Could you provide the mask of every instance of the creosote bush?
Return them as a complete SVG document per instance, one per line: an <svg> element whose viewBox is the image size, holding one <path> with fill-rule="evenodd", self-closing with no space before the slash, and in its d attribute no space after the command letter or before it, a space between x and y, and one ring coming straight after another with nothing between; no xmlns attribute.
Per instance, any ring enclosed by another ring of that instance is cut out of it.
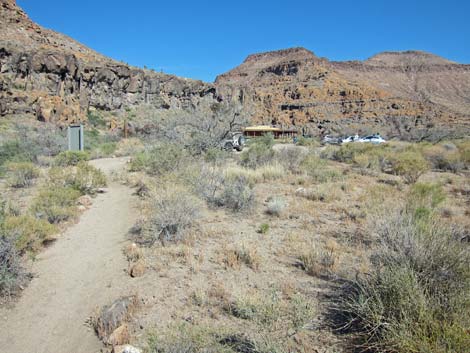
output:
<svg viewBox="0 0 470 353"><path fill-rule="evenodd" d="M78 191L81 195L87 194L94 195L98 188L105 187L107 183L106 177L102 171L94 167L87 162L81 161L74 167L54 167L49 170L48 180L51 186L56 186L74 189Z"/></svg>
<svg viewBox="0 0 470 353"><path fill-rule="evenodd" d="M161 176L165 174L175 172L186 164L188 155L184 148L179 145L172 143L161 143L144 152L137 153L132 159L130 165L130 171L144 171L150 175L157 176Z"/></svg>
<svg viewBox="0 0 470 353"><path fill-rule="evenodd" d="M23 253L27 251L36 252L40 250L44 243L52 239L52 236L58 232L56 227L45 220L35 218L30 215L24 215L20 216L11 216L5 218L4 225L5 232L13 239L18 252Z"/></svg>
<svg viewBox="0 0 470 353"><path fill-rule="evenodd" d="M392 171L396 174L402 176L406 183L412 184L416 182L423 173L429 170L429 164L419 152L411 150L408 150L403 152L393 154L390 158L391 162Z"/></svg>
<svg viewBox="0 0 470 353"><path fill-rule="evenodd" d="M260 166L270 163L275 157L275 153L272 147L274 143L272 136L266 134L266 136L258 138L252 141L249 145L248 149L245 149L240 156L240 162L243 166L255 169Z"/></svg>
<svg viewBox="0 0 470 353"><path fill-rule="evenodd" d="M80 162L84 161L88 161L90 158L88 152L80 151L65 151L58 154L55 159L55 165L63 167L68 166L75 166Z"/></svg>
<svg viewBox="0 0 470 353"><path fill-rule="evenodd" d="M55 187L46 188L39 192L33 201L31 208L31 212L38 218L45 219L52 224L56 224L70 219L76 216L77 212L76 202L80 194L80 192L69 187L53 186Z"/></svg>
<svg viewBox="0 0 470 353"><path fill-rule="evenodd" d="M40 173L39 169L30 162L9 162L6 166L8 178L8 182L11 187L18 188L28 187L32 185L35 179L39 177Z"/></svg>

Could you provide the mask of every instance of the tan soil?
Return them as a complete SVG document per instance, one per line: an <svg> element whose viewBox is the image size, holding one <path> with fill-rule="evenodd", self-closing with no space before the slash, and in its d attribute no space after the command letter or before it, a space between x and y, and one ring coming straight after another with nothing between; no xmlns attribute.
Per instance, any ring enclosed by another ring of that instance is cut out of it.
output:
<svg viewBox="0 0 470 353"><path fill-rule="evenodd" d="M131 189L110 181L108 191L94 199L93 204L80 218L79 222L68 229L52 246L40 253L32 267L35 277L19 299L12 307L0 309L0 347L2 352L26 353L64 353L97 352L102 348L102 344L87 323L88 318L92 315L95 309L111 302L119 296L131 292L131 279L126 272L127 262L122 253L122 248L126 240L126 234L137 216ZM121 170L126 162L125 158L95 160L91 163L109 175L112 170Z"/></svg>

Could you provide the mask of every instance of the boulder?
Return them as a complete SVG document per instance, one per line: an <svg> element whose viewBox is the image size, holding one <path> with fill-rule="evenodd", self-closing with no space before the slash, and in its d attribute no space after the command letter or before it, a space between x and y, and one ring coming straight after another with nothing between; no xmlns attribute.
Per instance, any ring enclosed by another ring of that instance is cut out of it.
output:
<svg viewBox="0 0 470 353"><path fill-rule="evenodd" d="M120 334L125 333L121 331L116 332L114 331L127 322L137 306L137 298L134 294L133 296L122 297L118 299L111 304L103 307L95 323L95 330L99 338L106 344L110 339L114 333L113 339Z"/></svg>
<svg viewBox="0 0 470 353"><path fill-rule="evenodd" d="M129 343L130 339L130 336L128 327L125 323L114 330L104 342L105 343L112 346L117 346Z"/></svg>
<svg viewBox="0 0 470 353"><path fill-rule="evenodd" d="M130 276L134 278L136 277L140 277L144 275L146 271L146 267L145 262L141 259L132 265L129 272L130 272Z"/></svg>

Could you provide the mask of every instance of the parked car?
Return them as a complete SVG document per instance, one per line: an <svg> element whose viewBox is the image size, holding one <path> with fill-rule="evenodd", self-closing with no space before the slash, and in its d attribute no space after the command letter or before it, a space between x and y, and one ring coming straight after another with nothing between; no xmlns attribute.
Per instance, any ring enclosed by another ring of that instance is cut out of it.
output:
<svg viewBox="0 0 470 353"><path fill-rule="evenodd" d="M229 137L223 141L223 148L228 151L233 151L231 150L235 149L238 151L242 151L245 145L245 138L242 132L234 132L234 133L230 133Z"/></svg>
<svg viewBox="0 0 470 353"><path fill-rule="evenodd" d="M329 135L325 135L322 141L323 144L341 144L342 139L338 137L336 137Z"/></svg>
<svg viewBox="0 0 470 353"><path fill-rule="evenodd" d="M357 135L351 136L349 136L343 139L342 139L341 143L344 144L351 142L355 142L359 140L360 139L359 135L355 134Z"/></svg>
<svg viewBox="0 0 470 353"><path fill-rule="evenodd" d="M387 141L381 137L380 134L373 134L375 135L370 135L359 139L358 142L368 143L377 144L385 143Z"/></svg>

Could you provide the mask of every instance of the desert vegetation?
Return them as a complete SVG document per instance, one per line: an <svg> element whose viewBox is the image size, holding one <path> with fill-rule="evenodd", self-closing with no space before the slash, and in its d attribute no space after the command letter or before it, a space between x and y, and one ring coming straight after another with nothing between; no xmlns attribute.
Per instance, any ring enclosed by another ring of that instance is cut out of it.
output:
<svg viewBox="0 0 470 353"><path fill-rule="evenodd" d="M151 138L137 135L122 140L102 133L101 116L94 114L91 128L97 130L95 145L85 152L65 152L49 147L30 150L19 140L9 140L0 146L2 188L6 191L0 220L1 240L1 264L0 291L4 298L18 295L30 279L26 260L34 256L80 214L81 198L94 195L108 183L103 173L89 163L90 159L105 156L131 156L126 171L112 178L135 189L140 217L129 233L130 244L124 245L124 255L129 264L128 271L146 304L127 319L125 340L150 352L308 352L320 347L334 347L331 351L462 352L470 348L468 330L470 278L468 237L469 223L468 140L427 143L390 142L384 145L354 144L322 147L313 139L301 139L298 145L278 143L270 136L250 140L244 152L226 152L217 142L227 122L190 124L165 119L166 131L155 131ZM210 141L203 141L201 129L212 129ZM215 107L214 116L221 114Z"/></svg>
<svg viewBox="0 0 470 353"><path fill-rule="evenodd" d="M211 149L197 156L181 147L169 145L160 153L155 153L164 143L149 147L133 157L125 181L145 191L141 197L146 211L131 235L141 252L139 256L153 271L145 275L150 278L165 277L161 284L184 280L184 294L167 289L168 298L146 310L146 319L141 319L145 334L135 342L150 352L309 352L311 348L332 345L338 350L459 352L469 350L468 327L469 256L468 237L468 178L467 143L463 141L443 142L438 144L393 142L382 146L362 144L322 147L315 143L276 146L271 136L249 141L249 148L237 155ZM171 313L168 321L156 323L147 317L162 315L168 307ZM183 304L176 304L171 298L176 294ZM326 295L314 295L322 287Z"/></svg>

